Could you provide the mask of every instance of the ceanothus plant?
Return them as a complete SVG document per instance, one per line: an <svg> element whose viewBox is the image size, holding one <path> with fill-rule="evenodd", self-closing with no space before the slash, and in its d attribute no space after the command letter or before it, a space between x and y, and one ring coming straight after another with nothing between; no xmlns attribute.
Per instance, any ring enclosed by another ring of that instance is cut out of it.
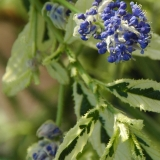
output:
<svg viewBox="0 0 160 160"><path fill-rule="evenodd" d="M131 107L135 107L145 111L160 112L160 83L146 79L137 80L129 79L120 79L109 83L105 83L96 78L93 78L84 68L77 55L80 55L82 46L88 46L97 50L98 54L107 54L106 63L123 63L132 60L134 56L147 56L153 59L160 59L154 52L154 46L156 42L157 35L153 33L145 11L142 10L142 6L134 2L130 2L128 7L126 1L116 0L79 0L75 1L55 0L46 3L42 5L39 0L30 0L29 21L13 45L11 58L9 60L3 80L3 89L6 94L10 96L14 95L29 85L33 79L35 84L39 84L39 71L38 67L41 65L45 66L48 72L53 78L57 79L60 84L57 118L55 123L51 121L45 122L37 131L37 136L42 139L28 148L27 160L89 160L146 160L160 160L160 151L156 145L151 141L143 130L143 120L132 119L123 112L112 105L104 95L102 91L108 91L115 96L115 102L118 98L123 102L128 103ZM73 89L73 97L75 104L74 108L77 119L76 125L64 134L60 127L62 118L64 90L65 85L71 85ZM46 44L43 41L43 35L45 28L45 22L48 30L49 38ZM36 32L41 24L41 32ZM79 48L74 50L72 44ZM65 58L60 58L63 53ZM72 79L72 85L68 82ZM49 54L45 53L49 50Z"/></svg>

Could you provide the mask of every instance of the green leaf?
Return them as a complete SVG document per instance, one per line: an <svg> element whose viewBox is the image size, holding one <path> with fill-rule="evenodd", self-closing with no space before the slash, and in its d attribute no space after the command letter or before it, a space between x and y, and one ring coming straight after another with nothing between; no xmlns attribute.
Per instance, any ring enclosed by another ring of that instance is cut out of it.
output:
<svg viewBox="0 0 160 160"><path fill-rule="evenodd" d="M143 148L143 153L146 158L146 160L159 160L160 154L160 148L158 148L154 142L155 141L151 141L148 137L144 131L141 131L135 130L131 128L131 129L140 145L141 145L142 150Z"/></svg>
<svg viewBox="0 0 160 160"><path fill-rule="evenodd" d="M147 137L145 132L142 130L143 126L143 122L142 120L138 120L132 119L122 114L118 114L117 113L116 118L119 122L123 123L129 127L130 133L133 133L131 137L132 137L129 141L130 146L127 147L131 149L130 150L132 154L133 158L135 158L139 157L139 159L144 159L145 156L146 158L146 160L158 160L160 156L160 149L158 149L154 143L154 141L152 141ZM151 159L147 159L147 157L149 158ZM124 157L123 159L125 159ZM117 150L118 152L118 149Z"/></svg>
<svg viewBox="0 0 160 160"><path fill-rule="evenodd" d="M40 52L45 52L45 53L50 49L54 50L56 40L54 36L53 30L51 30L51 26L50 28L46 22L45 23L44 17L43 17L40 15L38 15L38 25L37 23L38 28L37 32L38 34L37 43L37 47Z"/></svg>
<svg viewBox="0 0 160 160"><path fill-rule="evenodd" d="M130 147L130 141L128 140L124 142L119 144L118 145L115 155L114 160L133 160L132 155L132 153Z"/></svg>
<svg viewBox="0 0 160 160"><path fill-rule="evenodd" d="M76 37L73 37L73 32L76 25L76 24L73 19L74 14L72 13L69 18L68 21L67 25L66 26L66 33L64 38L64 42L67 44L70 44L74 42L74 41L80 39ZM91 5L94 0L78 0L75 5L75 7L79 10L83 12L81 13L85 13L87 9L91 8L92 7Z"/></svg>
<svg viewBox="0 0 160 160"><path fill-rule="evenodd" d="M55 62L57 61L53 59L50 64L46 65L47 70L51 77L56 79L60 82L58 83L64 84L68 84L69 82L69 77L66 70L57 62Z"/></svg>
<svg viewBox="0 0 160 160"><path fill-rule="evenodd" d="M127 140L128 140L129 136L129 130L126 124L122 123L117 123L117 127L118 126L120 130L120 134L122 141L123 142Z"/></svg>
<svg viewBox="0 0 160 160"><path fill-rule="evenodd" d="M32 8L31 7L30 14L30 18L28 23L23 30L19 35L12 47L11 56L8 62L5 73L2 80L3 85L3 89L6 94L10 96L13 95L22 90L29 85L32 79L34 79L37 84L39 83L38 74L37 62L36 55L34 36L35 30L35 20L36 22L35 15L36 13L34 9Z"/></svg>
<svg viewBox="0 0 160 160"><path fill-rule="evenodd" d="M116 128L113 134L113 135L110 140L106 148L105 149L105 150L101 158L99 159L102 160L110 160L114 159L115 154L119 143L120 142L119 139L119 130Z"/></svg>
<svg viewBox="0 0 160 160"><path fill-rule="evenodd" d="M97 152L99 156L103 156L102 155L105 149L106 145L107 143L108 145L109 140L113 133L114 120L114 116L108 109L107 107L106 109L102 110L99 114L99 119L95 125L94 129L91 136L89 140L93 147Z"/></svg>
<svg viewBox="0 0 160 160"><path fill-rule="evenodd" d="M120 113L116 114L116 119L117 121L122 123L127 124L127 126L133 129L138 130L142 130L143 126L144 128L143 121L144 120L140 120L132 119L122 114L123 113Z"/></svg>
<svg viewBox="0 0 160 160"><path fill-rule="evenodd" d="M143 159L144 157L142 151L142 150L139 145L137 149L137 147L133 141L130 137L132 132L135 131L135 132L138 131L142 132L143 125L143 121L141 120L132 119L126 116L121 113L117 113L119 114L115 114L116 124L120 131L121 142L118 146L115 157L115 159L125 159L129 160L136 159ZM138 155L132 153L137 153L136 152L141 154ZM138 145L138 140L136 144Z"/></svg>
<svg viewBox="0 0 160 160"><path fill-rule="evenodd" d="M78 120L81 116L82 116L86 114L88 111L96 106L97 102L95 98L95 97L91 91L90 93L90 90L85 87L85 85L81 82L75 82L73 86L73 93L75 104L75 112Z"/></svg>
<svg viewBox="0 0 160 160"><path fill-rule="evenodd" d="M133 55L140 56L144 57L145 56L150 58L154 60L160 60L160 36L154 33L155 34L152 34L151 44L150 42L147 48L146 47L144 54L142 54L141 55L140 50L135 50L137 51L133 52Z"/></svg>
<svg viewBox="0 0 160 160"><path fill-rule="evenodd" d="M126 116L119 111L108 104L107 108L103 108L105 109L99 111L99 118L96 122L94 126L94 128L90 137L89 140L95 150L102 159L106 159L110 159L119 160L123 159L130 160L134 159L138 157L141 160L145 159L143 158L145 157L149 157L158 160L159 154L159 150L155 147L154 143L149 141L146 137L144 132L142 131L143 125L143 121L141 120L132 119ZM83 83L75 83L73 87L74 93L75 102L77 102L77 106L78 110L76 112L76 116L77 114L80 116L82 100L85 93L84 90L85 86L83 86ZM117 139L109 142L110 136L112 140L113 138L114 130L113 126L117 127L119 131L118 138L119 136L119 140ZM133 142L133 141L130 137L131 132L135 135L136 135L137 143ZM122 89L126 87L126 84L122 84L122 86L119 86L120 90L124 90ZM95 97L93 96L89 96L92 97L91 100L96 102ZM126 96L127 95L120 92L118 92L122 95ZM86 125L81 125L82 128L86 127ZM107 147L105 151L105 148L108 143L108 149ZM153 149L149 146L153 146L154 149ZM85 99L88 99L87 95ZM111 85L107 85L107 87L110 86ZM88 94L92 95L92 93ZM96 104L95 102L94 107ZM106 157L107 154L107 158Z"/></svg>
<svg viewBox="0 0 160 160"><path fill-rule="evenodd" d="M151 159L152 160L159 160L160 154L160 149L155 146L153 141L152 143L151 141L150 147L144 146L146 145L142 144L141 145L144 150L143 152L146 157L150 157ZM147 160L149 160L148 158Z"/></svg>
<svg viewBox="0 0 160 160"><path fill-rule="evenodd" d="M99 115L100 115L99 121L96 122L94 129L91 136L89 140L93 147L97 152L100 157L102 156L105 150L106 145L109 143L110 137L114 136L113 135L114 130L115 116L118 121L120 117L122 117L120 113L118 114L114 114L111 110L109 106L105 109L100 111ZM124 140L126 141L118 144L117 143L116 151L114 155L114 160L120 160L122 159L131 160L132 155L131 153L129 140ZM131 118L130 122L128 117L128 120L127 117L125 115L122 120L124 122L128 122L128 124L132 123L134 124L133 120ZM137 122L136 120L135 124ZM120 133L122 132L121 130ZM110 158L112 159L111 156ZM126 118L124 118L125 116ZM121 134L120 135L121 137ZM112 148L113 150L113 147Z"/></svg>
<svg viewBox="0 0 160 160"><path fill-rule="evenodd" d="M108 84L106 86L109 91L115 95L123 101L130 104L131 106L140 108L141 110L157 112L159 113L160 111L160 84L154 81L150 80L134 80L126 79L122 79Z"/></svg>
<svg viewBox="0 0 160 160"><path fill-rule="evenodd" d="M128 135L128 139L129 138L125 143L120 143L120 145L122 145L124 144L128 146L125 150L126 150L125 152L120 148L122 147L118 147L117 152L125 153L126 156L127 154L127 149L128 151L128 155L130 155L130 159L132 157L135 159L140 159L144 160L146 156L146 158L151 158L146 160L152 160L153 157L153 160L158 160L158 159L160 156L160 151L156 146L156 144L154 144L154 141L150 141L148 137L147 137L145 132L142 130L143 126L143 121L141 120L132 119L120 113L118 114L116 114L116 118L119 124L120 121L122 123L126 125L129 130L128 134L132 134L129 136L131 137L130 139ZM122 159L126 159L128 160L129 158L128 159L123 157ZM119 127L120 131L122 128ZM121 157L120 155L117 157ZM123 137L122 135L121 137ZM121 134L121 131L120 132Z"/></svg>
<svg viewBox="0 0 160 160"><path fill-rule="evenodd" d="M131 148L132 154L135 159L145 160L145 159L142 148L139 143L137 139L134 134L131 134Z"/></svg>
<svg viewBox="0 0 160 160"><path fill-rule="evenodd" d="M75 127L69 130L64 138L63 142L59 147L58 151L56 155L55 160L70 160L75 159L78 154L78 153L82 152L83 148L87 143L87 141L91 134L93 130L95 123L98 119L99 115L99 108L95 108L95 109L90 110L86 115L81 118L80 119L75 126Z"/></svg>
<svg viewBox="0 0 160 160"><path fill-rule="evenodd" d="M101 157L105 150L105 147L109 140L113 135L113 133L114 127L112 126L117 126L119 129L119 135L121 138L120 143L115 145L118 145L113 147L111 149L112 152L114 148L115 153L114 156L114 160L122 160L120 159L132 160L136 155L132 154L135 149L136 149L136 153L138 151L133 142L130 138L130 133L138 134L138 138L137 139L139 144L146 146L144 147L148 147L151 142L149 144L148 140L146 141L145 133L142 131L143 125L143 121L141 120L132 119L126 116L119 112L120 113L113 112L112 111L110 106L109 106L105 109L100 111L99 114L99 119L96 123L93 131L91 136L89 140L93 147L97 152L100 157ZM152 153L153 149L149 151L156 156L159 154L155 147L155 153ZM142 145L143 150L144 156L150 156L149 152L144 152L144 149ZM113 159L113 157L106 157L109 159ZM115 119L116 121L116 125L115 124ZM114 110L116 111L118 112L118 110ZM140 136L139 134L143 134ZM141 159L143 158L141 155Z"/></svg>
<svg viewBox="0 0 160 160"><path fill-rule="evenodd" d="M78 154L77 158L75 159L80 160L98 160L99 158L99 157L96 152L92 147L90 143L87 143L87 144L84 148L82 152L83 153Z"/></svg>
<svg viewBox="0 0 160 160"><path fill-rule="evenodd" d="M106 130L102 125L99 120L98 122L97 120L97 123L96 123L93 131L91 136L90 136L89 140L95 150L98 154L100 157L103 153L106 145L109 141L110 137L109 137L107 132L106 131Z"/></svg>

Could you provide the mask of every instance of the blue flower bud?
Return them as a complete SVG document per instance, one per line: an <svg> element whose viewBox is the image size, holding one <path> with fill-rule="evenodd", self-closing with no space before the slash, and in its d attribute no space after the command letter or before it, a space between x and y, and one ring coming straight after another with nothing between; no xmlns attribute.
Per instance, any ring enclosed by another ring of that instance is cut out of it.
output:
<svg viewBox="0 0 160 160"><path fill-rule="evenodd" d="M127 4L123 1L121 1L120 4L119 8L124 9L126 9L127 8Z"/></svg>
<svg viewBox="0 0 160 160"><path fill-rule="evenodd" d="M118 12L119 15L124 16L126 13L127 12L123 9L119 9Z"/></svg>
<svg viewBox="0 0 160 160"><path fill-rule="evenodd" d="M106 43L104 42L98 42L96 45L98 49L105 47L106 47Z"/></svg>
<svg viewBox="0 0 160 160"><path fill-rule="evenodd" d="M94 34L94 38L97 39L102 40L102 39L101 35L97 34Z"/></svg>
<svg viewBox="0 0 160 160"><path fill-rule="evenodd" d="M38 142L39 143L34 144L29 148L27 157L29 157L26 159L37 160L52 160L55 156L57 152L58 146L58 144L52 141L48 140L42 140Z"/></svg>
<svg viewBox="0 0 160 160"><path fill-rule="evenodd" d="M131 55L126 53L124 54L123 55L123 59L124 61L128 61L131 57Z"/></svg>
<svg viewBox="0 0 160 160"><path fill-rule="evenodd" d="M81 29L85 29L89 26L89 22L87 21L85 21L81 23L80 26Z"/></svg>
<svg viewBox="0 0 160 160"><path fill-rule="evenodd" d="M49 11L51 11L52 7L52 5L51 4L47 4L46 6L46 10Z"/></svg>
<svg viewBox="0 0 160 160"><path fill-rule="evenodd" d="M106 32L102 32L101 34L101 38L105 38L109 35L108 32L104 31Z"/></svg>
<svg viewBox="0 0 160 160"><path fill-rule="evenodd" d="M92 6L98 6L100 4L98 2L94 2L93 1Z"/></svg>
<svg viewBox="0 0 160 160"><path fill-rule="evenodd" d="M51 139L55 137L60 136L62 133L60 129L55 125L55 123L49 120L50 121L48 121L41 125L39 129L37 131L37 135L38 137L42 137L46 138Z"/></svg>
<svg viewBox="0 0 160 160"><path fill-rule="evenodd" d="M103 48L98 49L98 53L101 54L103 54L107 52L107 51L106 47L101 47Z"/></svg>
<svg viewBox="0 0 160 160"><path fill-rule="evenodd" d="M96 0L94 1L98 3L98 4L102 2L102 0Z"/></svg>
<svg viewBox="0 0 160 160"><path fill-rule="evenodd" d="M46 2L44 5L43 10L42 8L42 13L43 13L45 9L47 11L47 15L51 20L54 26L60 29L63 29L64 31L67 21L70 11L71 10L69 10L63 6L59 5L58 3Z"/></svg>
<svg viewBox="0 0 160 160"><path fill-rule="evenodd" d="M115 56L110 56L107 58L108 62L112 63L116 61L116 60Z"/></svg>
<svg viewBox="0 0 160 160"><path fill-rule="evenodd" d="M33 157L32 155L33 159L34 160L44 160L48 157L47 153L43 152L45 151L40 151L37 153L33 153Z"/></svg>
<svg viewBox="0 0 160 160"><path fill-rule="evenodd" d="M51 143L47 145L46 144L45 149L46 151L49 156L55 157L58 147L57 146L55 143Z"/></svg>
<svg viewBox="0 0 160 160"><path fill-rule="evenodd" d="M77 17L78 19L82 19L85 20L85 18L86 18L84 14L78 14Z"/></svg>
<svg viewBox="0 0 160 160"><path fill-rule="evenodd" d="M92 8L85 14L90 15L96 15L97 13L98 12L94 9Z"/></svg>
<svg viewBox="0 0 160 160"><path fill-rule="evenodd" d="M88 37L87 39L85 35L82 35L81 38L82 40L87 41L88 39Z"/></svg>

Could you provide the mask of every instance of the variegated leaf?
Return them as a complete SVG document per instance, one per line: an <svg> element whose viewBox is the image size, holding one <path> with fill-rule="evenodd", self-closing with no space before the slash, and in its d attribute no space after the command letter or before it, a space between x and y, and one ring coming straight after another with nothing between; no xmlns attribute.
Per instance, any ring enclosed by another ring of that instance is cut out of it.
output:
<svg viewBox="0 0 160 160"><path fill-rule="evenodd" d="M123 142L129 139L129 130L126 124L122 123L117 123L118 128L119 126L120 134L122 141Z"/></svg>
<svg viewBox="0 0 160 160"><path fill-rule="evenodd" d="M127 126L132 128L136 130L142 130L143 126L144 128L143 121L144 120L140 120L132 119L128 117L121 113L117 113L116 116L116 120L122 123L127 124Z"/></svg>
<svg viewBox="0 0 160 160"><path fill-rule="evenodd" d="M150 80L134 80L126 79L123 79L107 84L106 87L109 91L115 95L123 101L130 104L131 106L140 108L141 110L157 112L160 112L160 83Z"/></svg>
<svg viewBox="0 0 160 160"><path fill-rule="evenodd" d="M108 144L109 140L113 133L114 119L114 115L110 112L109 111L107 107L106 109L102 110L101 111L99 116L99 120L96 123L92 134L89 140L93 147L97 152L99 156L102 156L103 153L107 144Z"/></svg>
<svg viewBox="0 0 160 160"><path fill-rule="evenodd" d="M135 160L136 159L141 160L145 160L145 156L144 156L142 148L139 143L137 139L134 134L131 134L131 139L130 140L131 144L131 148L132 154Z"/></svg>
<svg viewBox="0 0 160 160"><path fill-rule="evenodd" d="M132 154L130 146L130 141L128 140L126 141L118 144L118 145L115 155L114 160L134 160L132 158Z"/></svg>
<svg viewBox="0 0 160 160"><path fill-rule="evenodd" d="M99 159L102 160L110 160L114 159L117 148L119 143L120 143L119 134L119 129L117 128L115 128L115 130L109 142L106 147L104 152L101 158Z"/></svg>
<svg viewBox="0 0 160 160"><path fill-rule="evenodd" d="M146 160L159 160L160 154L160 148L158 148L158 146L153 142L155 141L151 141L147 135L143 132L142 131L133 129L130 127L131 130L134 134L142 149L143 153L146 158Z"/></svg>
<svg viewBox="0 0 160 160"><path fill-rule="evenodd" d="M87 143L87 144L84 148L82 152L83 153L77 154L79 155L75 158L78 160L98 160L99 158L99 157L96 152L93 148L91 144L89 143Z"/></svg>
<svg viewBox="0 0 160 160"><path fill-rule="evenodd" d="M100 112L100 116L99 120L95 125L95 127L91 136L89 140L95 150L96 150L100 157L101 157L105 150L105 148L108 143L110 139L111 136L112 138L114 128L113 128L115 120L115 115L114 115L109 106L107 108L101 111ZM132 160L132 155L131 153L129 140L124 141L126 142L119 143L115 152L114 159L115 160L120 160L124 159L128 160ZM127 121L129 123L133 122L132 118L129 122L129 117ZM118 119L120 112L116 117ZM123 118L124 120L124 117Z"/></svg>
<svg viewBox="0 0 160 160"><path fill-rule="evenodd" d="M146 145L145 144L146 139L142 130L143 126L143 122L142 120L138 120L132 119L128 117L121 113L120 112L119 110L115 109L114 110L112 106L106 106L108 107L104 109L99 112L99 118L97 122L96 122L92 133L89 139L89 140L93 147L97 152L100 157L104 154L105 148L109 141L110 137L112 137L114 128L113 127L116 119L119 125L116 126L119 128L119 135L121 138L118 144L117 143L115 147L111 147L115 149L115 153L112 157L108 157L108 159L120 160L124 159L131 160L138 157L142 160L145 157L152 157L156 159L159 155L158 149L155 146L153 150L152 148L147 146L148 144L152 144L151 142ZM86 92L84 94L84 89L83 82L81 85L76 83L75 83L73 89L74 87L74 96L76 104L78 109L76 111L76 115L81 115L81 107L85 107L87 105L81 105L83 97ZM139 155L140 151L138 152L136 145L130 137L130 131L136 135L137 141L142 149L140 154ZM92 97L91 100L96 102L95 98L91 92L89 92L90 97ZM86 95L87 103L87 104L91 104L89 100ZM143 137L139 135L140 132L143 136ZM80 98L80 101L78 101L78 98ZM144 156L140 155L144 153ZM83 111L85 112L84 108ZM103 158L106 156L102 157Z"/></svg>
<svg viewBox="0 0 160 160"><path fill-rule="evenodd" d="M64 138L63 142L60 146L56 155L55 160L71 160L75 159L78 154L78 153L82 152L83 148L87 143L88 139L90 136L93 130L95 124L99 117L99 109L97 108L90 110L86 115L81 118L80 119L75 126L75 127L69 130Z"/></svg>
<svg viewBox="0 0 160 160"><path fill-rule="evenodd" d="M77 118L78 119L82 116L88 112L86 111L88 111L96 106L97 102L94 95L93 95L91 91L88 90L82 82L75 82L73 86L73 94L75 105L75 107L74 107Z"/></svg>

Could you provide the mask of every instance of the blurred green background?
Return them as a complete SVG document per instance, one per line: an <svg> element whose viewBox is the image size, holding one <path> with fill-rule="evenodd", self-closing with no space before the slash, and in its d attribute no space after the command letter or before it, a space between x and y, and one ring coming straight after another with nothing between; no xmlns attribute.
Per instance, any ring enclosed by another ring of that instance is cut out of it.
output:
<svg viewBox="0 0 160 160"><path fill-rule="evenodd" d="M49 119L55 120L59 85L56 80L51 78L44 67L40 67L40 85L36 86L33 84L29 87L15 96L13 97L7 97L1 90L0 95L0 160L24 160L26 155L27 149L30 145L38 140L36 136L36 131L43 122ZM140 57L133 57L136 59L125 63L115 64L109 64L106 60L107 54L101 56L96 53L98 52L84 46L81 50L81 54L79 56L81 63L91 76L103 81L104 82L110 82L114 80L122 78L141 79L151 79L160 82L160 74L159 70L160 66L160 61L154 61L148 58ZM29 0L0 0L0 72L1 80L4 73L7 62L10 56L13 43L27 22L28 18L27 11L29 7ZM104 92L104 96L108 98L111 103L116 107L128 113L132 117L144 119L145 129L152 137L158 141L160 141L159 134L160 136L160 118L159 114L146 112L146 113L140 111L132 108L118 100L115 101L115 97L114 96ZM143 8L147 13L148 19L151 24L153 33L156 33L160 35L160 0L136 0L137 4L142 4ZM72 96L72 84L66 86L64 116L61 129L65 132L66 131L75 124L76 120L74 113L74 104ZM41 0L42 4L46 2L45 0ZM128 4L131 1L127 0Z"/></svg>

